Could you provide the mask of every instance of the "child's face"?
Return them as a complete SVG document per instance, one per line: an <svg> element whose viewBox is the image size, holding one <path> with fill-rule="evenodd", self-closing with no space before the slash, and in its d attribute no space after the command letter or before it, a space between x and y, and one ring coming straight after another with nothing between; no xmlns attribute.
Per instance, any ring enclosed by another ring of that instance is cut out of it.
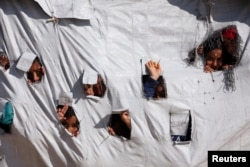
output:
<svg viewBox="0 0 250 167"><path fill-rule="evenodd" d="M32 83L41 81L43 74L44 76L45 70L43 66L41 66L40 62L36 60L36 61L33 62L27 74L27 76L28 80Z"/></svg>
<svg viewBox="0 0 250 167"><path fill-rule="evenodd" d="M206 61L205 59L206 66L208 66L214 70L218 70L223 64L222 59L223 54L222 56L222 50L220 49L214 49L209 52L208 53L206 57Z"/></svg>
<svg viewBox="0 0 250 167"><path fill-rule="evenodd" d="M0 65L4 67L9 63L8 57L4 54L1 54L0 57Z"/></svg>
<svg viewBox="0 0 250 167"><path fill-rule="evenodd" d="M93 95L94 97L94 94L93 85L86 84L82 87L84 87L84 91L86 95Z"/></svg>
<svg viewBox="0 0 250 167"><path fill-rule="evenodd" d="M101 77L98 77L97 83L92 85L88 84L85 84L83 85L85 94L88 95L90 95L102 97L103 95L103 89L104 89L102 85L102 81Z"/></svg>
<svg viewBox="0 0 250 167"><path fill-rule="evenodd" d="M128 128L131 128L131 119L130 115L128 111L123 111L120 115L121 120L125 123Z"/></svg>
<svg viewBox="0 0 250 167"><path fill-rule="evenodd" d="M78 126L79 127L77 118L75 117L77 116L71 116L71 117L62 121L63 126L74 136L77 136L79 130Z"/></svg>

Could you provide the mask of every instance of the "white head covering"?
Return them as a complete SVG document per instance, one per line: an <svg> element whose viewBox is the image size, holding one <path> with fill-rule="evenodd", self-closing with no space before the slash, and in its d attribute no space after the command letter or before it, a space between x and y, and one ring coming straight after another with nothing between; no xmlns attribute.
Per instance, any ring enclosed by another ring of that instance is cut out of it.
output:
<svg viewBox="0 0 250 167"><path fill-rule="evenodd" d="M88 84L92 85L97 83L98 77L98 73L95 71L89 68L90 69L86 69L83 74L82 81L83 84Z"/></svg>
<svg viewBox="0 0 250 167"><path fill-rule="evenodd" d="M28 72L34 60L37 56L35 54L28 52L24 52L21 56L18 62L16 67L20 70L25 71L23 72Z"/></svg>
<svg viewBox="0 0 250 167"><path fill-rule="evenodd" d="M112 100L112 114L120 114L122 112L127 110L127 111L129 110L128 99L125 95L120 92L117 92L116 90L116 96L113 97L117 97Z"/></svg>
<svg viewBox="0 0 250 167"><path fill-rule="evenodd" d="M58 104L61 105L65 105L72 106L73 100L73 96L72 92L61 92L59 96L59 100Z"/></svg>

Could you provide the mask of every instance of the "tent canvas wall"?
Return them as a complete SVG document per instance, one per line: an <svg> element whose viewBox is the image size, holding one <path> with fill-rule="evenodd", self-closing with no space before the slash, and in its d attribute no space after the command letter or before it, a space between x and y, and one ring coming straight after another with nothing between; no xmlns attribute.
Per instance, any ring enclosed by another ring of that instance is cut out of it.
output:
<svg viewBox="0 0 250 167"><path fill-rule="evenodd" d="M250 3L246 0L230 0L212 1L210 17L205 0L88 0L61 1L51 0L0 0L0 49L6 52L10 61L10 68L6 71L0 69L0 97L12 102L15 112L14 121L12 127L12 134L1 134L0 156L1 156L0 166L18 167L51 166L144 166L202 167L207 166L207 150L250 150L250 113L248 100L250 95L249 82L250 63L249 47ZM239 66L234 71L236 91L224 91L223 72L219 71L213 74L214 83L210 74L203 73L202 63L195 66L188 66L184 60L188 56L188 52L199 45L207 36L211 32L231 24L236 25L242 40L242 59ZM168 98L156 101L143 98L141 77L142 73L141 59L145 57L149 57L160 62L166 82ZM125 141L109 135L107 131L107 126L113 105L120 102L128 104L132 119L131 139ZM80 121L80 132L78 137L71 137L59 123L55 110L57 105L60 92L73 92L73 106ZM176 111L190 111L192 118L192 131L190 144L173 145L170 132L170 113ZM46 69L46 73L41 83L31 85L27 83L24 72L17 69L16 64L23 52L32 52L41 59ZM107 92L103 98L96 100L86 98L81 85L83 70L90 68L101 74L107 86Z"/></svg>

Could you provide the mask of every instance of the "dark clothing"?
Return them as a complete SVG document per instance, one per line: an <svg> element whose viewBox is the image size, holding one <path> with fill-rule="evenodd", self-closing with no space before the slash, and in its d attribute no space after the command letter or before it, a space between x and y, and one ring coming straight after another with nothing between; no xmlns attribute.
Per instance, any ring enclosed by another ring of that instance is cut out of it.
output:
<svg viewBox="0 0 250 167"><path fill-rule="evenodd" d="M143 84L145 97L150 98L154 97L155 91L156 86L160 83L159 82L153 79L149 76Z"/></svg>

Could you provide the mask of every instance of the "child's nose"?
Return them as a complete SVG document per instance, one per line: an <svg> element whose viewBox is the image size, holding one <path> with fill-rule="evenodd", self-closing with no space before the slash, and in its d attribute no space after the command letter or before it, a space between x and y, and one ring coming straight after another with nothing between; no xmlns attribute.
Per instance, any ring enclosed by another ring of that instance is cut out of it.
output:
<svg viewBox="0 0 250 167"><path fill-rule="evenodd" d="M213 60L212 66L215 68L217 68L218 64L219 63L215 60L214 62Z"/></svg>
<svg viewBox="0 0 250 167"><path fill-rule="evenodd" d="M36 82L40 80L40 79L36 72L33 72L33 80Z"/></svg>

